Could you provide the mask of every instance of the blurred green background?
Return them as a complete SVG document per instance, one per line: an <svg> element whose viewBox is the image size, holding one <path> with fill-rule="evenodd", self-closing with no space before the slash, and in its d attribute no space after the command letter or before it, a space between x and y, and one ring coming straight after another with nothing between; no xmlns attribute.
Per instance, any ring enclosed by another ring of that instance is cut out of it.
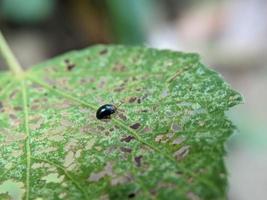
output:
<svg viewBox="0 0 267 200"><path fill-rule="evenodd" d="M114 43L142 45L158 48L198 52L203 57L203 62L220 72L229 83L245 97L245 103L232 109L227 114L239 128L229 141L226 147L229 153L226 158L226 162L229 173L230 186L229 191L229 199L236 200L266 199L267 193L267 108L266 104L267 100L267 18L267 0L135 0L51 0L0 0L0 27L18 58L25 68L71 49L78 49L100 43ZM0 70L5 68L4 63L0 61Z"/></svg>

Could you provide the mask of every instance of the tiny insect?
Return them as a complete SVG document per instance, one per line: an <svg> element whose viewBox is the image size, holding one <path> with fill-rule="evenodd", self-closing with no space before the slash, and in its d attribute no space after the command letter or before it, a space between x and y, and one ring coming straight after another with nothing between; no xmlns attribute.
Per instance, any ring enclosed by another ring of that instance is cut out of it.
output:
<svg viewBox="0 0 267 200"><path fill-rule="evenodd" d="M111 104L106 104L101 106L100 106L97 111L96 114L96 118L100 120L103 119L109 119L111 115L115 113L117 109L117 107Z"/></svg>

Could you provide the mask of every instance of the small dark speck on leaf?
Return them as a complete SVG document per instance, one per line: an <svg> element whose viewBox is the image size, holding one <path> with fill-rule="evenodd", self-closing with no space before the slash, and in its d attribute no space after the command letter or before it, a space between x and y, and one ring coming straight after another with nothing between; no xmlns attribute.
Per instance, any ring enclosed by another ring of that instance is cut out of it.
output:
<svg viewBox="0 0 267 200"><path fill-rule="evenodd" d="M136 156L134 159L138 168L139 167L141 166L141 160L143 156L141 154L140 156Z"/></svg>
<svg viewBox="0 0 267 200"><path fill-rule="evenodd" d="M148 112L148 110L141 110L141 112Z"/></svg>
<svg viewBox="0 0 267 200"><path fill-rule="evenodd" d="M137 79L134 75L132 78L132 81L136 81Z"/></svg>
<svg viewBox="0 0 267 200"><path fill-rule="evenodd" d="M139 103L141 103L141 99L139 98L137 101L137 103L141 104Z"/></svg>
<svg viewBox="0 0 267 200"><path fill-rule="evenodd" d="M134 137L132 136L128 136L121 139L122 142L127 142L127 143L134 139Z"/></svg>
<svg viewBox="0 0 267 200"><path fill-rule="evenodd" d="M106 137L107 136L110 134L107 130L105 133Z"/></svg>
<svg viewBox="0 0 267 200"><path fill-rule="evenodd" d="M122 152L129 153L133 152L132 151L132 149L124 147L122 147L120 148Z"/></svg>
<svg viewBox="0 0 267 200"><path fill-rule="evenodd" d="M135 193L130 193L128 196L128 198L134 198L135 197Z"/></svg>
<svg viewBox="0 0 267 200"><path fill-rule="evenodd" d="M65 63L69 63L71 61L69 59L65 59L64 61Z"/></svg>
<svg viewBox="0 0 267 200"><path fill-rule="evenodd" d="M132 125L131 124L130 128L135 129L136 129L140 128L141 124L140 123L136 123Z"/></svg>
<svg viewBox="0 0 267 200"><path fill-rule="evenodd" d="M104 49L100 51L99 54L102 55L106 54L108 51L107 49Z"/></svg>
<svg viewBox="0 0 267 200"><path fill-rule="evenodd" d="M77 65L73 64L68 64L67 66L67 70L70 71Z"/></svg>

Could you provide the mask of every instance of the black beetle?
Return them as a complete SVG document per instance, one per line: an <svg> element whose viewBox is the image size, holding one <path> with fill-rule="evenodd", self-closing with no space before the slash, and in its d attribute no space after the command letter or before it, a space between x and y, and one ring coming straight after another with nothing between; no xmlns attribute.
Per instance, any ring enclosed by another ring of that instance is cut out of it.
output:
<svg viewBox="0 0 267 200"><path fill-rule="evenodd" d="M96 118L100 120L103 119L108 119L111 117L109 116L115 113L117 109L116 106L115 106L111 104L106 104L101 106L100 106L97 111L96 114Z"/></svg>

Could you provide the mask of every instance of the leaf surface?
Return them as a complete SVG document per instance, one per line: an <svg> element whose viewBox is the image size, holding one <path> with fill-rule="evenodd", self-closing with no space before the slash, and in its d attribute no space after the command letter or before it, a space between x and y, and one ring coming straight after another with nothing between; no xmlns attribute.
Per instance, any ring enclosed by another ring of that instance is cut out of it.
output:
<svg viewBox="0 0 267 200"><path fill-rule="evenodd" d="M233 125L225 116L224 112L241 101L240 95L229 87L217 73L207 68L200 62L197 54L155 50L141 47L105 46L100 45L79 51L74 51L48 61L25 72L24 77L17 81L9 71L0 75L0 199L102 199L224 199L226 195L227 176L223 161L224 151L224 143L233 131ZM117 111L108 120L97 120L96 115L97 108L106 103L117 105Z"/></svg>

